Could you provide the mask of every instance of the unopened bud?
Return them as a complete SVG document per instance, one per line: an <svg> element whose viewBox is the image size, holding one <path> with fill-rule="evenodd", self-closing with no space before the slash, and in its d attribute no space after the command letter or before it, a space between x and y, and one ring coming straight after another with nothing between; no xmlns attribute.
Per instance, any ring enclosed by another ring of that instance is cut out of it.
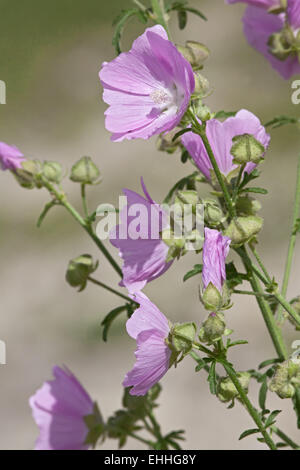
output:
<svg viewBox="0 0 300 470"><path fill-rule="evenodd" d="M238 215L254 215L260 210L262 206L260 202L257 200L253 198L246 196L241 196L243 197L239 197L236 203L236 208Z"/></svg>
<svg viewBox="0 0 300 470"><path fill-rule="evenodd" d="M199 337L200 341L210 344L217 341L221 339L225 332L226 326L224 318L224 314L220 312L215 313L211 313L208 317L203 323L199 333Z"/></svg>
<svg viewBox="0 0 300 470"><path fill-rule="evenodd" d="M167 255L166 262L172 261L173 259L178 258L186 251L184 250L185 244L185 239L183 238L176 238L172 230L168 229L165 229L161 234L162 239L164 242L169 248L168 254Z"/></svg>
<svg viewBox="0 0 300 470"><path fill-rule="evenodd" d="M174 141L172 140L175 136L180 130L180 128L176 127L176 128L169 132L160 134L157 140L157 149L160 151L164 151L170 154L174 153L180 145L180 138L179 138Z"/></svg>
<svg viewBox="0 0 300 470"><path fill-rule="evenodd" d="M57 162L55 162L47 161L43 163L42 172L43 172L43 176L50 182L52 182L58 184L61 182L62 178L62 166Z"/></svg>
<svg viewBox="0 0 300 470"><path fill-rule="evenodd" d="M73 182L77 182L83 184L97 184L100 180L100 172L97 166L93 162L91 158L86 156L81 158L78 162L73 165L71 172L70 178Z"/></svg>
<svg viewBox="0 0 300 470"><path fill-rule="evenodd" d="M233 400L239 397L239 393L232 381L229 377L220 378L217 389L217 395L221 402L225 403ZM245 392L248 393L248 389L251 376L248 372L238 372L237 377L240 384Z"/></svg>
<svg viewBox="0 0 300 470"><path fill-rule="evenodd" d="M291 359L277 365L274 375L269 385L269 389L277 394L281 399L287 398L291 398L294 396L296 388L300 387L300 365L298 361L294 361Z"/></svg>
<svg viewBox="0 0 300 470"><path fill-rule="evenodd" d="M168 344L170 344L171 349L177 353L177 354L181 353L185 355L190 352L192 348L196 333L197 329L195 323L189 322L190 323L176 324L172 327L170 332L168 340Z"/></svg>
<svg viewBox="0 0 300 470"><path fill-rule="evenodd" d="M232 139L233 145L230 152L234 156L233 163L238 164L245 164L249 162L259 163L263 157L265 150L264 146L250 134L245 134L236 136Z"/></svg>
<svg viewBox="0 0 300 470"><path fill-rule="evenodd" d="M94 263L92 258L90 255L84 254L70 261L68 267L66 274L66 281L73 287L79 287L79 291L82 291L86 286L88 279L89 275L93 273L98 267L98 262Z"/></svg>
<svg viewBox="0 0 300 470"><path fill-rule="evenodd" d="M218 289L210 282L204 291L201 297L204 307L208 310L213 311L217 311L221 309L222 305L222 296Z"/></svg>
<svg viewBox="0 0 300 470"><path fill-rule="evenodd" d="M225 231L224 235L230 237L232 244L238 246L243 244L251 240L254 236L258 234L261 229L263 225L263 219L257 216L249 216L245 217L238 217L230 222L230 224Z"/></svg>
<svg viewBox="0 0 300 470"><path fill-rule="evenodd" d="M201 98L203 98L208 95L206 94L209 92L210 86L209 82L206 77L205 77L201 74L198 72L194 74L195 82L195 88L193 94L198 96Z"/></svg>
<svg viewBox="0 0 300 470"><path fill-rule="evenodd" d="M224 215L222 210L219 206L215 201L211 199L208 199L203 201L204 207L204 215L205 223L210 226L215 227L216 227L221 223L224 218Z"/></svg>
<svg viewBox="0 0 300 470"><path fill-rule="evenodd" d="M32 189L36 187L41 188L42 186L38 180L38 176L40 172L40 162L33 160L26 160L22 162L22 168L15 169L14 175L19 184L23 187L27 189Z"/></svg>
<svg viewBox="0 0 300 470"><path fill-rule="evenodd" d="M204 44L194 41L187 41L186 43L186 47L191 53L193 57L193 62L190 64L195 67L200 66L201 66L205 60L209 57L210 53L210 50Z"/></svg>
<svg viewBox="0 0 300 470"><path fill-rule="evenodd" d="M174 203L175 203L175 209L176 211L176 206L178 206L179 212L182 216L186 215L190 213L195 213L196 211L196 205L198 204L199 200L198 194L197 191L191 190L182 190L184 191L179 191L176 196Z"/></svg>

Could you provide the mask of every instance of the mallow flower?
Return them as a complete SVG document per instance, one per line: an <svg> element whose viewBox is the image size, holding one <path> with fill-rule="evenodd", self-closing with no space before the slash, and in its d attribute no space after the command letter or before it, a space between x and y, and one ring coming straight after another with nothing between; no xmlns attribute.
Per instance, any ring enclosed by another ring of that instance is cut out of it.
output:
<svg viewBox="0 0 300 470"><path fill-rule="evenodd" d="M166 341L170 332L170 326L168 320L152 302L142 293L135 294L134 300L141 305L133 314L127 322L126 327L128 333L137 343L137 349L135 353L136 358L136 362L132 370L128 372L123 382L123 387L132 387L130 391L130 395L143 395L165 375L169 369L172 352Z"/></svg>
<svg viewBox="0 0 300 470"><path fill-rule="evenodd" d="M255 139L261 143L266 150L270 141L270 137L256 116L247 110L242 110L237 113L235 117L231 117L222 122L216 119L208 120L206 126L206 134L221 173L226 177L239 166L233 163L233 156L230 152L233 145L232 139L237 136L245 134L253 135ZM211 181L211 175L212 165L204 145L200 136L192 132L187 132L181 138L182 143L192 157L198 168L209 181ZM250 173L256 167L256 163L248 162L245 167L245 172Z"/></svg>
<svg viewBox="0 0 300 470"><path fill-rule="evenodd" d="M217 311L227 303L227 299L224 299L223 287L226 280L226 267L225 263L227 255L228 255L231 241L229 237L223 236L222 233L217 230L206 227L204 235L203 254L203 267L202 274L203 290L202 301L207 309Z"/></svg>
<svg viewBox="0 0 300 470"><path fill-rule="evenodd" d="M167 34L162 26L157 25L145 30L143 34L134 41L130 51L121 54L109 63L103 63L99 76L104 90L103 99L109 106L105 113L106 117L105 125L107 130L111 132L113 141L121 141L125 139L147 139L153 135L172 130L181 120L186 110L195 87L195 82L192 67L168 38Z"/></svg>
<svg viewBox="0 0 300 470"><path fill-rule="evenodd" d="M53 369L54 380L45 382L41 388L31 397L29 402L32 409L34 419L39 428L40 433L35 445L35 450L86 450L91 446L85 443L89 433L89 429L85 421L86 417L93 414L94 408L94 404L91 398L77 379L68 369L55 366Z"/></svg>
<svg viewBox="0 0 300 470"><path fill-rule="evenodd" d="M269 61L271 65L284 79L288 79L295 75L300 73L299 52L299 45L297 37L300 26L300 5L298 0L287 0L287 6L286 11L276 14L276 7L281 7L281 2L269 0L261 1L248 0L244 2L248 4L243 20L244 26L244 32L249 44L261 53ZM228 0L228 4L237 2Z"/></svg>
<svg viewBox="0 0 300 470"><path fill-rule="evenodd" d="M22 167L21 163L25 160L25 158L21 151L16 147L14 146L9 145L4 142L0 142L0 165L2 170L10 170L14 171Z"/></svg>
<svg viewBox="0 0 300 470"><path fill-rule="evenodd" d="M144 197L135 192L128 189L123 190L124 194L127 198L127 203L122 209L120 213L120 225L117 225L110 233L110 242L119 249L119 254L123 261L123 278L120 285L126 287L131 294L140 291L147 283L160 276L171 266L172 261L166 262L169 247L161 238L161 232L168 227L168 219L166 215L159 205L154 202L148 193L142 179L141 181L145 197Z"/></svg>

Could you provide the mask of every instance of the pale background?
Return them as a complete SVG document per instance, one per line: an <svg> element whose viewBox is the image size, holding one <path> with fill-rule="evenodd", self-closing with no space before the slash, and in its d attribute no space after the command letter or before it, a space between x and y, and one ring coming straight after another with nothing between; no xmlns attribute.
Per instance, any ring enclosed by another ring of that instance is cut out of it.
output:
<svg viewBox="0 0 300 470"><path fill-rule="evenodd" d="M62 209L52 210L41 229L34 227L37 217L48 197L45 191L27 191L19 187L8 172L0 174L2 191L0 214L1 259L0 282L1 303L0 336L7 344L7 366L0 366L0 449L31 449L38 433L28 404L29 396L50 376L53 364L67 364L98 402L105 418L121 405L121 385L125 373L133 366L135 344L124 332L123 319L112 329L109 342L105 345L101 340L101 320L110 309L120 304L117 298L91 285L80 295L65 283L64 274L69 259L87 251L98 256L94 245ZM91 155L102 169L103 183L91 192L90 207L94 209L100 202L115 203L124 186L139 191L139 177L143 175L153 198L160 202L170 186L190 171L190 167L181 165L178 155L169 156L155 151L155 140L113 144L104 128L103 113L105 109L97 76L101 63L114 57L111 22L121 8L130 7L130 1L74 0L0 0L0 78L7 82L7 105L0 106L1 124L1 140L18 146L28 158L57 159L67 168L83 155ZM207 103L214 109L236 110L247 107L265 121L278 114L299 115L299 107L291 104L291 87L274 72L261 56L248 47L242 32L243 5L228 6L221 0L194 0L191 4L200 6L209 19L208 24L191 15L188 29L179 33L175 17L171 32L178 43L191 39L205 42L212 51L205 72L215 90ZM194 374L194 363L188 357L177 370L172 369L163 380L163 390L157 415L164 431L186 428L186 449L263 449L253 436L238 443L240 433L254 424L239 404L231 411L209 394L205 373ZM272 143L266 159L260 185L269 188L269 195L264 197L265 226L260 238L268 268L280 279L287 247L297 154L300 150L299 132L291 127L272 132ZM204 320L205 313L198 300L198 280L194 278L183 285L182 276L200 259L191 253L144 290L171 320ZM230 358L239 370L249 369L275 354L254 299L236 297L234 307L226 313L228 325L235 330L234 339L247 339L250 344L232 350ZM270 395L268 408L286 410L277 421L287 433L299 440L290 403ZM119 279L100 254L100 266L95 276L115 286ZM300 272L298 243L289 294L294 296L300 293L299 278ZM142 33L143 26L134 21L125 34L124 47L128 48L136 35ZM65 187L71 200L79 205L78 186L66 180ZM298 336L288 325L286 335L288 345ZM257 400L257 385L253 382L249 393L253 400ZM127 449L140 448L135 441L129 440ZM106 441L105 448L114 449L117 441Z"/></svg>

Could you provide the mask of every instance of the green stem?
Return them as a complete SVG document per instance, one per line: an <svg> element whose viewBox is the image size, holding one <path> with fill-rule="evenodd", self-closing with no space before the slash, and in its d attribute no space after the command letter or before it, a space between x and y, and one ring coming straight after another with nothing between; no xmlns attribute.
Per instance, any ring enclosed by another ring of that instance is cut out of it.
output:
<svg viewBox="0 0 300 470"><path fill-rule="evenodd" d="M245 295L251 295L259 297L268 298L268 297L272 297L272 294L264 294L266 293L260 294L252 291L238 290L240 289L235 289L234 288L233 293Z"/></svg>
<svg viewBox="0 0 300 470"><path fill-rule="evenodd" d="M128 435L129 436L143 443L152 448L153 448L154 444L154 443L148 440L143 438L132 432L129 432Z"/></svg>
<svg viewBox="0 0 300 470"><path fill-rule="evenodd" d="M222 364L228 375L239 393L241 400L248 411L253 420L256 424L262 435L266 443L271 450L277 450L276 444L274 443L269 434L265 428L256 409L252 405L239 381L235 371L227 362L223 361Z"/></svg>
<svg viewBox="0 0 300 470"><path fill-rule="evenodd" d="M239 187L242 177L246 164L242 164L240 167L238 176L233 193L232 198L233 201L235 202L236 199L238 194Z"/></svg>
<svg viewBox="0 0 300 470"><path fill-rule="evenodd" d="M202 140L212 165L220 186L222 190L227 208L230 216L233 218L235 215L234 207L233 207L230 195L227 187L219 168L206 134L205 129L205 124L200 124L197 119L193 113L189 108L188 113L192 120L194 125L194 128Z"/></svg>
<svg viewBox="0 0 300 470"><path fill-rule="evenodd" d="M281 330L277 326L273 313L268 303L260 294L256 299L261 311L268 330L279 358L283 360L287 358L287 352L285 344L283 339ZM235 250L241 257L246 270L249 276L249 280L253 290L255 293L262 294L264 293L258 280L253 270L253 266L251 261L244 246L241 248Z"/></svg>
<svg viewBox="0 0 300 470"><path fill-rule="evenodd" d="M287 256L283 281L281 290L281 294L285 299L287 291L291 270L296 240L297 234L297 222L299 217L300 211L300 156L299 154L298 161L296 191L295 196L293 212L292 228L292 232L290 238ZM277 315L277 320L280 324L283 320L283 309L280 305Z"/></svg>
<svg viewBox="0 0 300 470"><path fill-rule="evenodd" d="M296 450L300 450L300 446L296 444L293 440L288 437L285 433L275 426L272 426L271 428L274 433L280 438L282 439L282 441L289 445L292 449Z"/></svg>
<svg viewBox="0 0 300 470"><path fill-rule="evenodd" d="M129 297L116 290L105 284L89 276L88 279L88 280L94 284L99 286L116 295L126 300L131 303L133 303L137 305L140 305L135 302Z"/></svg>
<svg viewBox="0 0 300 470"><path fill-rule="evenodd" d="M89 218L89 214L87 205L86 196L86 186L85 184L81 184L81 194L83 206L84 213L87 220Z"/></svg>
<svg viewBox="0 0 300 470"><path fill-rule="evenodd" d="M86 222L73 206L68 202L64 193L60 193L55 187L44 178L42 178L43 185L48 189L50 193L54 195L59 203L64 206L67 210L74 218L84 229L86 231L96 244L97 246L115 270L120 276L122 279L122 270L113 258L102 242L97 236L94 232L90 225L86 223Z"/></svg>
<svg viewBox="0 0 300 470"><path fill-rule="evenodd" d="M166 18L167 16L165 9L164 2L164 0L151 0L151 3L154 15L157 23L162 25L165 29L170 39L170 35L168 26Z"/></svg>
<svg viewBox="0 0 300 470"><path fill-rule="evenodd" d="M267 280L270 285L272 282L272 280L267 271L260 257L255 248L251 245L249 245L251 250L257 261Z"/></svg>

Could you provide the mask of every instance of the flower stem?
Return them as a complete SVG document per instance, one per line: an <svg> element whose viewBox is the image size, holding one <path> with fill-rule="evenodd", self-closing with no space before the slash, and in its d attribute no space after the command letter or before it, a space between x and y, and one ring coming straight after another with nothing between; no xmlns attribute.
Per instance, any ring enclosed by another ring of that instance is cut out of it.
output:
<svg viewBox="0 0 300 470"><path fill-rule="evenodd" d="M129 436L145 444L151 448L153 448L154 444L154 443L148 440L143 438L132 432L129 432L128 435Z"/></svg>
<svg viewBox="0 0 300 470"><path fill-rule="evenodd" d="M285 433L275 426L272 426L271 428L274 433L279 437L283 440L282 441L289 445L292 449L296 450L300 450L300 446L298 445L288 437Z"/></svg>
<svg viewBox="0 0 300 470"><path fill-rule="evenodd" d="M222 364L228 375L239 393L242 402L248 411L250 415L256 424L262 435L266 443L271 450L277 450L276 444L274 443L269 434L265 428L263 423L256 409L252 405L239 381L235 371L229 364L227 361L222 361Z"/></svg>
<svg viewBox="0 0 300 470"><path fill-rule="evenodd" d="M42 178L43 185L47 188L50 193L54 195L58 202L66 208L67 210L73 217L83 228L86 231L96 244L102 253L106 258L117 273L122 277L122 270L113 258L102 242L97 236L94 232L92 228L82 217L76 210L67 200L65 195L63 192L59 192L55 187L44 178Z"/></svg>
<svg viewBox="0 0 300 470"><path fill-rule="evenodd" d="M230 216L233 218L235 215L234 209L228 189L221 173L209 142L205 130L205 124L200 124L197 119L193 113L189 108L188 113L192 120L193 121L194 129L201 138L202 140L212 165L220 186L222 190L227 208Z"/></svg>
<svg viewBox="0 0 300 470"><path fill-rule="evenodd" d="M297 228L298 220L300 213L300 154L298 160L297 179L296 186L296 190L294 204L292 226L292 232L290 238L287 256L283 281L281 290L281 294L285 299L287 291L291 270L296 240L297 234ZM283 309L280 305L277 315L277 320L280 325L283 321Z"/></svg>
<svg viewBox="0 0 300 470"><path fill-rule="evenodd" d="M86 218L88 219L89 217L88 209L87 205L86 196L86 186L85 184L81 184L81 194L83 206L84 213Z"/></svg>
<svg viewBox="0 0 300 470"><path fill-rule="evenodd" d="M132 303L139 305L131 299L131 298L119 292L111 287L89 276L88 279L88 280L94 284L99 286L112 293L126 300L131 303Z"/></svg>
<svg viewBox="0 0 300 470"><path fill-rule="evenodd" d="M257 295L256 299L261 311L268 330L279 358L283 360L287 358L287 352L285 344L283 339L281 330L277 326L273 313L268 303L261 295ZM235 250L241 257L246 270L249 276L249 280L252 287L254 293L258 294L262 294L264 293L253 269L252 263L244 246L241 248Z"/></svg>
<svg viewBox="0 0 300 470"><path fill-rule="evenodd" d="M170 39L170 35L167 22L167 15L165 10L164 1L165 0L151 0L151 4L152 6L153 12L156 18L156 22L164 27Z"/></svg>
<svg viewBox="0 0 300 470"><path fill-rule="evenodd" d="M255 248L251 245L249 245L252 252L256 259L268 282L270 285L272 282L272 280L267 271L260 257Z"/></svg>

